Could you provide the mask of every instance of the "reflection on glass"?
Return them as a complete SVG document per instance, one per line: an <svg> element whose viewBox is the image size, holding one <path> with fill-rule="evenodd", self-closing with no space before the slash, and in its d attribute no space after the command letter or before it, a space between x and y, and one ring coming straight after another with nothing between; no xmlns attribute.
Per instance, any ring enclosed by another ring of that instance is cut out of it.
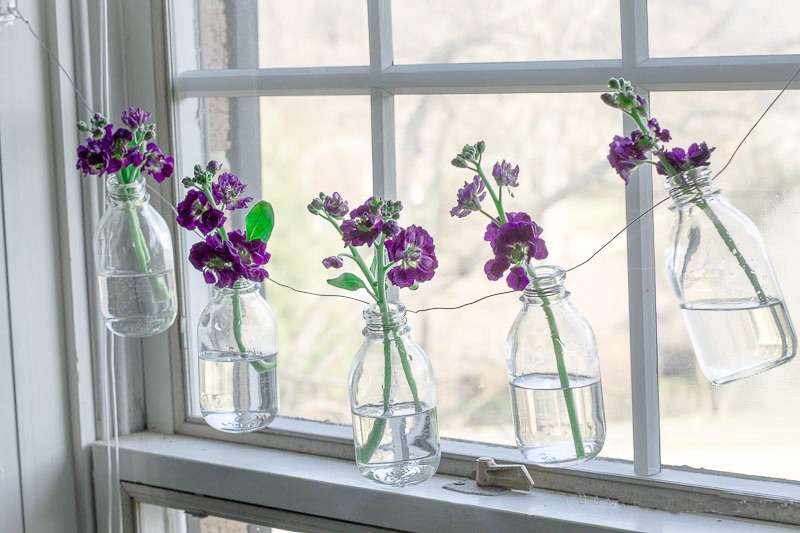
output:
<svg viewBox="0 0 800 533"><path fill-rule="evenodd" d="M673 215L663 206L655 211L656 262L657 270L660 405L662 420L662 460L665 464L698 467L747 474L800 479L800 465L785 458L792 455L800 436L796 415L800 407L800 367L793 362L739 382L719 386L710 384L698 368L687 331L669 281L662 255L667 245ZM784 118L800 114L800 97L789 91L765 118L743 146L732 163L714 183L731 203L753 220L763 236L790 315L800 317L800 280L795 273L800 257L793 228L800 227L800 185L797 180L796 140L800 134L800 125ZM774 91L706 92L659 93L652 96L653 115L672 132L676 145L683 146L702 139L718 148L712 157L712 174L722 168L743 136L775 95ZM657 201L665 196L659 180L655 188Z"/></svg>
<svg viewBox="0 0 800 533"><path fill-rule="evenodd" d="M734 2L721 2L713 0L660 0L648 2L647 6L649 23L650 55L656 57L750 55L757 54L800 54L800 34L797 30L797 22L800 18L800 4L794 0L738 0Z"/></svg>
<svg viewBox="0 0 800 533"><path fill-rule="evenodd" d="M274 0L246 1L202 0L197 7L197 20L200 43L201 69L226 69L367 65L369 61L367 15L367 3L360 0Z"/></svg>
<svg viewBox="0 0 800 533"><path fill-rule="evenodd" d="M424 0L397 0L392 3L394 54L396 64L486 62L619 58L620 54L619 3L614 0L599 0L591 2L568 0L553 2L542 0L503 0L488 2L477 0L450 0L433 2Z"/></svg>
<svg viewBox="0 0 800 533"><path fill-rule="evenodd" d="M522 210L530 213L543 228L550 255L546 262L570 267L584 260L625 223L624 188L605 161L609 133L619 128L619 116L600 105L597 94L398 96L396 100L398 189L407 217L429 229L435 239L440 266L433 281L423 290L403 295L409 309L457 305L507 288L503 282L488 282L482 269L491 252L482 237L487 222L479 214L455 221L448 212L455 205L456 191L469 175L449 164L465 143L485 140L490 160L508 158L521 167L516 198L503 201L509 211ZM519 309L518 295L502 295L463 309L408 315L417 341L424 347L436 371L441 436L514 445L515 441L505 364L506 337ZM598 341L608 426L603 456L632 459L626 259L624 239L619 239L589 264L569 274L573 301L593 326Z"/></svg>

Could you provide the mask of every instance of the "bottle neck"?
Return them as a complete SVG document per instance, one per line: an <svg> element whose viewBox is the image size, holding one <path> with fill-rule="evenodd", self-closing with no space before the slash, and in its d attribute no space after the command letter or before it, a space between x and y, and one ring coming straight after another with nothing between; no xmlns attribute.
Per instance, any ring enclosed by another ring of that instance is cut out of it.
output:
<svg viewBox="0 0 800 533"><path fill-rule="evenodd" d="M533 277L530 281L528 285L524 290L520 299L524 304L537 305L542 305L545 303L553 303L564 299L568 297L570 293L566 290L565 283L566 273L562 268L557 266L546 265L535 268Z"/></svg>
<svg viewBox="0 0 800 533"><path fill-rule="evenodd" d="M720 189L713 186L712 178L710 169L706 166L693 169L687 171L670 177L665 180L664 186L673 201L671 208L679 208L697 203L698 201L713 198L720 192Z"/></svg>
<svg viewBox="0 0 800 533"><path fill-rule="evenodd" d="M259 290L262 284L245 279L238 279L231 288L221 288L215 286L214 293L214 298L231 297L237 294L242 297L254 294L259 294Z"/></svg>
<svg viewBox="0 0 800 533"><path fill-rule="evenodd" d="M409 328L407 324L406 308L402 303L396 302L390 302L386 305L388 311L384 314L378 304L373 304L366 308L363 313L366 323L366 327L364 331L364 336L372 338L383 338L387 333L398 334L402 335L408 332Z"/></svg>
<svg viewBox="0 0 800 533"><path fill-rule="evenodd" d="M107 189L107 197L109 204L117 206L128 206L132 203L135 205L141 205L148 201L149 197L146 191L146 184L144 179L141 175L131 183L124 183L120 182L118 176L115 174L109 176L106 181Z"/></svg>

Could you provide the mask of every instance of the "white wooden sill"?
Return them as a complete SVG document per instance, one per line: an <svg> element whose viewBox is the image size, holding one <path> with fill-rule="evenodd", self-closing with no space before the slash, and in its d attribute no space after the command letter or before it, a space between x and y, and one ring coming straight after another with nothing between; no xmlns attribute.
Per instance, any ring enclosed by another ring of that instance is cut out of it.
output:
<svg viewBox="0 0 800 533"><path fill-rule="evenodd" d="M240 502L248 505L318 516L377 527L413 531L635 531L781 531L786 527L767 523L691 514L679 514L622 505L617 502L549 491L513 492L497 496L479 496L456 493L441 488L459 478L440 475L421 485L400 490L377 487L364 480L350 461L191 437L142 432L122 437L119 443L121 481L184 493L184 496ZM105 484L106 444L98 441L93 448L96 490L101 491Z"/></svg>

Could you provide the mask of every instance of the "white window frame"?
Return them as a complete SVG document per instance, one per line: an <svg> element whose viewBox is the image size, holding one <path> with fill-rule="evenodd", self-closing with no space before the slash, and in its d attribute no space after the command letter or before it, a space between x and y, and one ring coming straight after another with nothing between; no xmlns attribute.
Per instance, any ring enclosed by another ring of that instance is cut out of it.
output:
<svg viewBox="0 0 800 533"><path fill-rule="evenodd" d="M176 156L179 174L187 172L187 162L197 160L200 132L188 126L194 119L191 99L199 97L247 97L289 95L369 95L371 99L373 190L385 198L396 198L396 158L394 140L394 95L410 94L601 92L608 77L621 76L632 81L647 97L651 91L686 90L780 89L794 72L800 55L676 58L650 58L648 53L647 0L620 0L621 59L457 64L393 65L391 0L368 0L369 66L228 70L199 70L193 46L172 46L195 34L194 2L187 0L152 0L152 12L136 9L127 1L118 4L124 24L121 55L128 60L123 100L156 109L160 137ZM627 233L634 462L598 459L574 468L544 469L529 465L537 487L613 499L626 504L684 512L702 512L800 525L800 483L688 469L661 468L659 428L654 231L652 214L642 217ZM193 336L194 327L184 311L170 333L124 349L143 352L141 368L132 368L128 382L129 421L121 428L133 438L139 431L251 445L352 461L352 436L350 427L282 417L261 433L236 436L218 433L186 413L185 339ZM523 462L515 448L444 439L441 475L474 476L476 457L485 456L516 463ZM626 189L626 220L631 221L653 205L651 170L646 166ZM178 261L180 284L186 294L195 276L187 275L186 263ZM166 491L181 489L154 478L146 481ZM136 474L124 468L122 482L141 483ZM177 191L163 185L160 192L174 200ZM152 50L152 54L126 55L125 50ZM105 507L101 489L96 488L99 509ZM95 482L104 470L95 463ZM150 33L131 30L150 26ZM135 402L141 390L144 404ZM626 132L632 126L623 119Z"/></svg>

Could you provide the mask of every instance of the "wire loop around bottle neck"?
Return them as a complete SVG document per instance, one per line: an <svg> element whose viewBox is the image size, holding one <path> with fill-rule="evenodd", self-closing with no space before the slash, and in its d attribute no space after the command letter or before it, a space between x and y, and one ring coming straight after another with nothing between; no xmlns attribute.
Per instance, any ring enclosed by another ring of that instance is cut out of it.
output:
<svg viewBox="0 0 800 533"><path fill-rule="evenodd" d="M717 194L721 190L712 184L713 180L709 166L706 166L693 169L677 174L666 179L664 183L664 187L673 201L673 207L695 202L700 199Z"/></svg>
<svg viewBox="0 0 800 533"><path fill-rule="evenodd" d="M382 335L387 332L392 332L403 333L407 328L406 306L399 302L390 302L387 304L388 314L384 315L378 304L372 304L363 311L363 315L366 321L366 331L372 334L378 335Z"/></svg>
<svg viewBox="0 0 800 533"><path fill-rule="evenodd" d="M238 279L232 287L215 287L215 291L219 294L225 296L231 296L237 293L240 295L244 295L256 292L261 288L261 284L247 279Z"/></svg>
<svg viewBox="0 0 800 533"><path fill-rule="evenodd" d="M565 283L566 274L565 270L560 267L552 265L539 266L534 269L535 275L524 290L520 299L524 302L534 303L545 298L549 299L560 298L566 296Z"/></svg>

